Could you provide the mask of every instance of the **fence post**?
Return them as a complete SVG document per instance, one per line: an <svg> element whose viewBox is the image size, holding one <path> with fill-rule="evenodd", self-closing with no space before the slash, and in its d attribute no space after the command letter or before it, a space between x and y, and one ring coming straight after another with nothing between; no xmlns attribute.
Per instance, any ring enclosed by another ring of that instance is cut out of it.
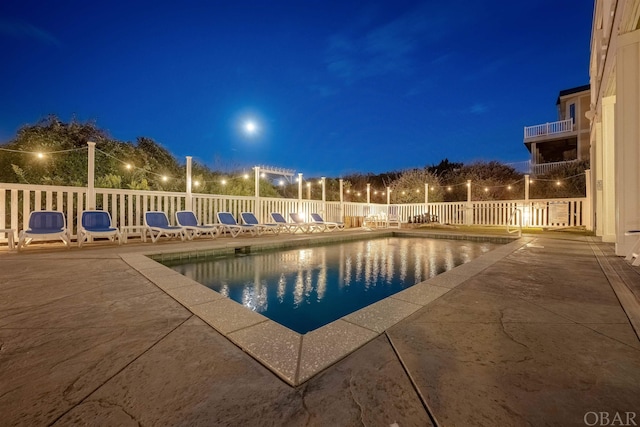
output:
<svg viewBox="0 0 640 427"><path fill-rule="evenodd" d="M322 208L323 214L326 214L326 177L321 177L322 195Z"/></svg>
<svg viewBox="0 0 640 427"><path fill-rule="evenodd" d="M341 178L339 179L339 183L340 211L340 221L344 222L344 203L343 188L344 190L343 183L343 179Z"/></svg>
<svg viewBox="0 0 640 427"><path fill-rule="evenodd" d="M260 167L255 165L254 170L254 183L255 213L262 219L262 210L260 204Z"/></svg>
<svg viewBox="0 0 640 427"><path fill-rule="evenodd" d="M473 207L471 201L471 180L467 180L467 203L465 211L465 225L472 225L473 221Z"/></svg>
<svg viewBox="0 0 640 427"><path fill-rule="evenodd" d="M523 214L522 225L524 227L528 227L530 222L531 215L533 213L529 202L530 184L530 177L529 173L524 175L525 178L524 193L525 191L524 198Z"/></svg>
<svg viewBox="0 0 640 427"><path fill-rule="evenodd" d="M428 205L429 199L428 195L429 187L428 183L425 183L424 187L425 195L425 207L426 211L424 212L428 213Z"/></svg>
<svg viewBox="0 0 640 427"><path fill-rule="evenodd" d="M592 205L593 207L592 198L592 191L591 170L585 170L585 191L586 199L582 214L584 223L587 230L591 231L593 228L593 218Z"/></svg>
<svg viewBox="0 0 640 427"><path fill-rule="evenodd" d="M185 210L192 210L192 156L186 156L186 187Z"/></svg>
<svg viewBox="0 0 640 427"><path fill-rule="evenodd" d="M86 210L95 210L96 206L95 199L95 148L96 142L88 141L88 172L87 195L87 199Z"/></svg>

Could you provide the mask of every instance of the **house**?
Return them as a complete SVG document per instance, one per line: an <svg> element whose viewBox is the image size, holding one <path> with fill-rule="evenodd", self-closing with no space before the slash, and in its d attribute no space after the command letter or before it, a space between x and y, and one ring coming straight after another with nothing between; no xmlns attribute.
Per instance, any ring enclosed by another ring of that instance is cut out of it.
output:
<svg viewBox="0 0 640 427"><path fill-rule="evenodd" d="M546 173L554 167L569 162L579 160L590 160L590 123L584 114L590 110L590 85L586 85L560 91L556 104L558 116L558 121L525 127L524 132L524 143L531 155L530 159L531 173L535 175Z"/></svg>
<svg viewBox="0 0 640 427"><path fill-rule="evenodd" d="M626 255L639 237L626 232L640 229L640 0L595 0L592 26L590 68L591 108L587 115L590 120L591 170L593 194L593 216L596 235L606 242L615 242L616 255Z"/></svg>

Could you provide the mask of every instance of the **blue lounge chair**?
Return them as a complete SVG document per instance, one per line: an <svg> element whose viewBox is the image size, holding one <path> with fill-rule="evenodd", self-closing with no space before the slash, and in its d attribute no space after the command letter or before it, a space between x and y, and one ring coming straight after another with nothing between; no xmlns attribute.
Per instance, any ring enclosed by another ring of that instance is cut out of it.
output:
<svg viewBox="0 0 640 427"><path fill-rule="evenodd" d="M325 227L326 226L314 223L306 222L302 219L301 215L297 213L290 213L289 215L292 220L298 227L302 231L306 233L316 231L324 231Z"/></svg>
<svg viewBox="0 0 640 427"><path fill-rule="evenodd" d="M256 227L257 233L259 235L265 232L271 232L274 234L279 234L280 228L278 224L272 223L260 223L256 217L252 212L242 212L241 217L244 224L249 225Z"/></svg>
<svg viewBox="0 0 640 427"><path fill-rule="evenodd" d="M238 224L234 216L229 212L218 212L217 216L220 223L222 232L228 231L235 239L240 233L249 232L253 235L257 235L257 229L253 226L245 224Z"/></svg>
<svg viewBox="0 0 640 427"><path fill-rule="evenodd" d="M331 231L333 231L337 229L341 230L344 229L344 223L340 222L332 222L324 221L321 215L317 213L311 213L311 217L315 224L324 225L324 230Z"/></svg>
<svg viewBox="0 0 640 427"><path fill-rule="evenodd" d="M184 242L184 229L180 226L170 226L166 213L161 211L149 211L145 213L144 220L145 226L151 237L153 243L157 242L160 236L164 235L170 238L173 237L180 237Z"/></svg>
<svg viewBox="0 0 640 427"><path fill-rule="evenodd" d="M283 215L281 213L273 212L272 211L271 216L276 225L278 225L280 231L284 231L294 233L298 228L297 224L287 222Z"/></svg>
<svg viewBox="0 0 640 427"><path fill-rule="evenodd" d="M19 250L25 247L33 240L52 240L61 239L68 249L70 245L70 237L69 232L66 226L66 220L64 214L59 211L45 211L34 211L30 213L28 224L28 229L22 230L19 234L19 238L17 248Z"/></svg>
<svg viewBox="0 0 640 427"><path fill-rule="evenodd" d="M120 231L112 225L112 219L108 211L101 210L82 211L80 224L78 228L78 246L82 247L83 243L90 238L107 238L113 241L117 238L118 244L122 244L122 237Z"/></svg>
<svg viewBox="0 0 640 427"><path fill-rule="evenodd" d="M183 228L185 235L189 241L195 237L199 237L209 235L213 238L217 237L219 233L219 229L217 225L204 225L199 222L194 212L190 211L177 211L175 215L176 217L176 223Z"/></svg>

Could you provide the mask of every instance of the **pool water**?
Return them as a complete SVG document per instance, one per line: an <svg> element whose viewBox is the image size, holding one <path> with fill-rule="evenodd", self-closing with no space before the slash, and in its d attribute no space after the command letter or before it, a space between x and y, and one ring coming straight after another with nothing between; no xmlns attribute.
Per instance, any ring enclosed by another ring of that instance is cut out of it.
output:
<svg viewBox="0 0 640 427"><path fill-rule="evenodd" d="M166 261L162 263L176 271L297 332L303 334L318 328L371 304L469 261L498 246L497 243L405 237L389 237L380 239L335 243L327 245L248 254L219 258Z"/></svg>

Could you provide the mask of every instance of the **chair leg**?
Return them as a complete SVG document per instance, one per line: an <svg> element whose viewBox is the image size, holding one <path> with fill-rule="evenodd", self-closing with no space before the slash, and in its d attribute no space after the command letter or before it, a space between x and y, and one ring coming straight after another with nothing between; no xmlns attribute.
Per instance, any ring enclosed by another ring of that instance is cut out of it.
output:
<svg viewBox="0 0 640 427"><path fill-rule="evenodd" d="M638 251L640 248L640 238L638 238L638 239L631 249L627 254L625 258L626 262L631 260L635 257L636 259L638 256Z"/></svg>

